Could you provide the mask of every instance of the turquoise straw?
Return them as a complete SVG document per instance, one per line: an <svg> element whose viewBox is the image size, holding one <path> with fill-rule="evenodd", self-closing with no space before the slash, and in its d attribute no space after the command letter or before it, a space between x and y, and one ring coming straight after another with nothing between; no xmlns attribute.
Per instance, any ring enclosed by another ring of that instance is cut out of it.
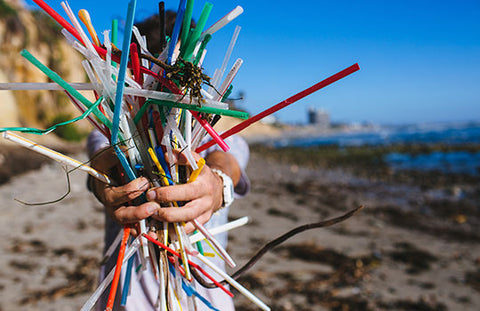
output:
<svg viewBox="0 0 480 311"><path fill-rule="evenodd" d="M29 52L25 49L20 52L20 54L45 74L52 80L58 84L74 97L77 99L88 109L92 107L93 103L91 102L71 86L56 73L52 70L44 65ZM112 123L99 111L98 107L94 107L93 113L102 123L110 129L112 128Z"/></svg>
<svg viewBox="0 0 480 311"><path fill-rule="evenodd" d="M135 12L136 0L131 0L128 6L127 20L125 26L124 37L122 49L122 53L120 66L118 76L116 92L114 112L112 129L111 144L114 148L117 155L130 181L135 179L136 177L125 156L117 144L119 132L120 114L122 109L122 105L125 82L126 73L129 55L131 38L132 36L133 20Z"/></svg>
<svg viewBox="0 0 480 311"><path fill-rule="evenodd" d="M18 127L12 127L0 128L0 132L10 131L15 132L20 132L33 134L40 135L47 134L53 131L59 127L62 126L70 124L83 119L85 118L96 109L103 99L103 97L100 97L95 103L82 114L79 116L73 119L56 124L47 129L43 130L38 129L34 128Z"/></svg>

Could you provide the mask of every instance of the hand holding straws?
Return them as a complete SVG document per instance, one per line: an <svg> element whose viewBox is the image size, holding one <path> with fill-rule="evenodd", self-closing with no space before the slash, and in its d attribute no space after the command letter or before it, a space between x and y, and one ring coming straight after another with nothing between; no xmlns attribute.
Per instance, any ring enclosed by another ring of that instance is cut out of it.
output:
<svg viewBox="0 0 480 311"><path fill-rule="evenodd" d="M54 159L66 165L75 166L107 184L112 184L111 179L103 173L77 161L12 133L18 131L42 135L81 118L88 118L95 127L109 139L122 167L126 183L144 174L155 187L165 187L195 181L204 164L204 160L195 161L192 152L207 132L213 140L195 150L199 152L216 143L226 152L229 148L224 139L242 130L257 121L334 82L360 69L356 64L322 81L249 119L246 113L231 110L222 102L244 60L238 59L222 81L233 48L241 28L237 26L220 69L216 70L212 80L202 72L201 63L206 53L205 47L212 35L240 15L244 10L238 6L204 31L213 5L207 2L202 11L196 27L191 29L193 0L181 0L173 33L169 41L164 37L160 38L163 51L156 57L147 48L147 44L133 24L136 7L136 0L129 1L122 50L118 50L111 42L108 32L104 33L105 41L101 44L87 10L81 10L78 15L92 37L92 43L67 3L61 3L71 22L69 23L42 0L32 0L65 28L62 32L74 49L83 54L86 60L82 63L90 80L90 84L70 84L44 65L25 49L20 54L42 71L59 86L48 84L10 84L0 85L0 89L35 89L44 88L64 90L75 105L82 112L82 116L44 130L25 128L0 128L3 137ZM206 228L195 218L193 223L200 233L192 241L186 234L182 222L171 224L159 224L164 229L157 232L158 241L147 234L149 229L157 226L156 221L143 219L139 223L139 237L129 244L130 227L125 225L116 266L81 310L90 310L105 289L112 284L106 310L112 309L123 263L128 261L127 281L133 265L134 253L138 252L142 265L150 263L160 285L158 306L163 310L177 310L184 292L198 294L191 285L192 277L201 272L229 295L234 296L192 259L200 261L218 274L263 310L270 310L268 306L198 252L192 245L201 234L229 265L234 266L234 261ZM221 115L228 115L247 120L219 136L213 128L214 119ZM182 169L174 161L174 149L180 149L188 160L188 170ZM93 89L97 99L94 104L78 92L76 88ZM158 259L151 249L153 244L163 248ZM123 302L127 297L129 281L123 283ZM164 3L160 2L160 19L164 24ZM183 202L170 202L169 206L182 208ZM214 307L202 297L198 298L209 307ZM139 45L130 42L134 33ZM187 310L189 306L182 306L183 310ZM234 225L219 229L226 230ZM126 147L126 155L121 146Z"/></svg>

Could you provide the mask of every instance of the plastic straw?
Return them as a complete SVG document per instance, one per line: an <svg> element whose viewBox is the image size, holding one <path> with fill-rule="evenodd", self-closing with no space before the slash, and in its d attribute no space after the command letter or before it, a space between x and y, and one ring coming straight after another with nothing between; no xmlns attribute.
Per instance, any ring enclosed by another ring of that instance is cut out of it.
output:
<svg viewBox="0 0 480 311"><path fill-rule="evenodd" d="M191 106L198 106L194 102L190 103L190 99L186 96L169 93L151 90L133 88L131 87L126 87L123 94L129 95L143 97L147 98L173 102L178 103L182 103L187 104ZM208 99L202 99L202 107L209 107L213 108L226 110L228 109L228 105L219 101L215 101Z"/></svg>
<svg viewBox="0 0 480 311"><path fill-rule="evenodd" d="M237 25L235 29L226 53L221 67L219 71L215 71L214 76L211 84L214 86L209 88L209 93L213 95L215 92L214 88L218 88L218 86L223 76L231 56L234 47L238 37L241 27Z"/></svg>
<svg viewBox="0 0 480 311"><path fill-rule="evenodd" d="M236 220L220 226L213 228L209 229L210 234L214 235L228 231L239 227L244 225L248 222L249 218L245 216ZM192 244L197 242L205 239L205 236L200 232L198 232L190 236L190 240Z"/></svg>
<svg viewBox="0 0 480 311"><path fill-rule="evenodd" d="M181 49L186 48L188 35L189 35L191 23L193 8L194 4L194 0L187 0L186 8L183 20L182 30L181 41Z"/></svg>
<svg viewBox="0 0 480 311"><path fill-rule="evenodd" d="M93 308L100 297L113 280L116 268L116 264L109 273L100 284L92 295L85 303L82 307L80 311L89 311ZM130 245L130 246L125 253L124 257L123 262L124 263L137 251L140 246L140 235Z"/></svg>
<svg viewBox="0 0 480 311"><path fill-rule="evenodd" d="M185 6L186 0L180 0L179 6L177 11L176 18L173 31L172 32L172 36L169 45L169 47L167 59L167 64L171 64L173 55L177 42L180 31L183 18L185 11Z"/></svg>
<svg viewBox="0 0 480 311"><path fill-rule="evenodd" d="M88 30L92 39L94 42L96 46L101 46L101 44L98 37L96 32L92 24L90 16L87 10L83 9L81 9L78 14L80 19L84 23Z"/></svg>
<svg viewBox="0 0 480 311"><path fill-rule="evenodd" d="M242 122L228 130L221 135L221 138L225 139L241 131L252 124L260 120L265 117L274 113L319 90L361 69L357 63L349 67L310 87L269 108L254 116ZM214 144L215 142L209 141L195 150L198 153L205 150Z"/></svg>
<svg viewBox="0 0 480 311"><path fill-rule="evenodd" d="M215 95L214 99L218 101L222 100L223 97L227 91L233 80L237 74L240 68L243 63L243 60L239 58L240 59L237 59L229 73L228 73L221 86L217 91L219 92L215 94Z"/></svg>
<svg viewBox="0 0 480 311"><path fill-rule="evenodd" d="M189 264L193 267L198 270L213 282L221 289L231 297L233 297L233 294L220 283L207 273L197 264L189 260L188 259ZM179 258L182 256L177 252L169 247L160 242L145 234L143 234L143 236L153 243L169 252Z"/></svg>
<svg viewBox="0 0 480 311"><path fill-rule="evenodd" d="M56 83L0 83L0 90L49 90L62 91L64 90L61 86ZM91 83L68 83L71 87L77 90L93 90L94 88Z"/></svg>
<svg viewBox="0 0 480 311"><path fill-rule="evenodd" d="M232 21L244 12L243 8L240 6L238 6L232 10L205 31L202 34L201 39L207 35L212 35Z"/></svg>
<svg viewBox="0 0 480 311"><path fill-rule="evenodd" d="M73 96L76 98L84 105L89 109L93 104L64 80L55 72L44 65L39 61L30 53L25 49L20 52L21 55L29 61L35 66L48 76L48 77L61 86ZM97 109L93 109L93 113L100 119L100 121L104 124L111 129L112 125L111 122Z"/></svg>
<svg viewBox="0 0 480 311"><path fill-rule="evenodd" d="M123 262L125 254L126 246L128 239L130 235L130 227L125 226L123 230L124 231L121 243L114 274L110 290L109 296L107 302L106 311L110 311L112 310L120 277L121 269Z"/></svg>
<svg viewBox="0 0 480 311"><path fill-rule="evenodd" d="M236 266L235 262L222 246L205 227L199 222L195 219L193 219L192 222L197 230L201 232L205 237L206 239L212 243L214 247L211 249L216 249L220 254L228 265L233 268Z"/></svg>
<svg viewBox="0 0 480 311"><path fill-rule="evenodd" d="M183 56L185 60L189 60L191 58L197 42L204 28L211 11L213 7L213 4L206 2L204 6L200 17L196 26L194 30L188 38L188 45L183 54L181 55Z"/></svg>
<svg viewBox="0 0 480 311"><path fill-rule="evenodd" d="M225 272L214 264L201 254L197 254L196 258L197 258L215 272L227 281L231 285L235 288L247 298L256 305L263 310L268 311L271 309L258 298L255 296L244 287L232 278Z"/></svg>
<svg viewBox="0 0 480 311"><path fill-rule="evenodd" d="M140 109L137 114L134 118L134 122L137 123L139 122L141 118L152 104L172 108L177 108L186 109L192 112L202 112L210 114L214 114L225 115L234 117L242 119L248 119L248 113L240 111L221 109L210 107L204 106L200 107L196 105L192 104L186 104L172 101L156 100L148 100Z"/></svg>
<svg viewBox="0 0 480 311"><path fill-rule="evenodd" d="M97 179L107 184L111 184L111 180L105 174L101 173L89 166L81 162L48 148L22 137L8 131L3 133L3 138L9 140L29 149L46 156L56 161L68 166L73 167L86 172Z"/></svg>

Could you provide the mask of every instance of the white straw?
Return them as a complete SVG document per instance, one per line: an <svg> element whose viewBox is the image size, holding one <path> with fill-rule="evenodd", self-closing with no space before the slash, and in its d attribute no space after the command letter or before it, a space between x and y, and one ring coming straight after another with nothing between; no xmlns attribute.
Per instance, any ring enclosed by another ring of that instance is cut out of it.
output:
<svg viewBox="0 0 480 311"><path fill-rule="evenodd" d="M3 133L3 138L7 139L46 156L52 159L65 165L77 168L88 173L92 176L105 183L111 184L111 180L104 174L99 172L91 167L84 164L76 160L46 147L40 145L34 142L7 131Z"/></svg>
<svg viewBox="0 0 480 311"><path fill-rule="evenodd" d="M210 241L215 248L220 254L228 265L233 268L237 266L236 265L234 261L231 257L222 246L205 227L199 222L195 219L192 220L192 221L196 229L202 233L208 241Z"/></svg>
<svg viewBox="0 0 480 311"><path fill-rule="evenodd" d="M240 26L236 26L235 30L224 58L222 65L222 66L219 71L214 73L218 73L216 77L214 74L214 77L212 81L212 85L216 88L218 88L219 83L224 74L225 71L229 61L234 47L238 37L241 27ZM209 93L213 95L215 91L211 86Z"/></svg>
<svg viewBox="0 0 480 311"><path fill-rule="evenodd" d="M220 226L213 228L209 229L210 234L215 235L234 229L244 225L249 222L247 221L250 219L246 216L236 220ZM190 242L195 243L204 239L206 239L205 238L201 232L198 232L190 236Z"/></svg>
<svg viewBox="0 0 480 311"><path fill-rule="evenodd" d="M228 73L221 86L218 90L218 93L216 93L214 98L216 101L220 101L223 97L237 74L240 68L243 63L243 60L239 58L240 59L237 59L229 73Z"/></svg>
<svg viewBox="0 0 480 311"><path fill-rule="evenodd" d="M207 34L211 35L219 30L232 21L244 12L243 8L240 6L238 6L232 10L210 27L202 33L201 37L199 41L201 41Z"/></svg>
<svg viewBox="0 0 480 311"><path fill-rule="evenodd" d="M62 87L56 83L0 83L0 90L44 90L65 91ZM68 84L77 90L93 90L94 86L90 83L70 83Z"/></svg>
<svg viewBox="0 0 480 311"><path fill-rule="evenodd" d="M201 261L216 273L226 280L227 282L235 288L247 298L260 308L266 311L272 310L268 306L250 292L244 287L228 275L228 274L211 262L201 254L197 254L196 258L197 258Z"/></svg>
<svg viewBox="0 0 480 311"><path fill-rule="evenodd" d="M190 103L190 99L186 96L163 92L150 90L140 89L129 87L125 87L124 94L128 95L146 97L144 98L149 98L161 100L181 103L186 104L197 105ZM228 105L224 103L203 98L202 101L202 106L221 109L228 109Z"/></svg>

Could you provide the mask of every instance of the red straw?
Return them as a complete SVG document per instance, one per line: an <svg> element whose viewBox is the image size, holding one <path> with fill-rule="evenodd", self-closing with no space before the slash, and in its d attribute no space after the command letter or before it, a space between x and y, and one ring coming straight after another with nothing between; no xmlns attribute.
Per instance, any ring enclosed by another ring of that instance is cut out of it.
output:
<svg viewBox="0 0 480 311"><path fill-rule="evenodd" d="M111 287L108 299L106 309L104 310L108 311L111 311L113 307L114 302L119 281L120 277L123 260L125 254L126 246L130 233L130 227L125 226L122 241L120 246L119 255L118 253L116 268L114 273L114 277L111 284Z"/></svg>
<svg viewBox="0 0 480 311"><path fill-rule="evenodd" d="M217 287L221 288L225 293L231 297L235 296L227 289L221 284L217 281L204 270L197 264L189 260L188 259L188 263L193 267L198 270L214 283ZM153 243L166 250L172 254L180 258L181 258L180 254L172 249L156 240L148 235L144 233L142 235L146 238Z"/></svg>
<svg viewBox="0 0 480 311"><path fill-rule="evenodd" d="M222 134L221 138L225 139L232 135L236 134L252 124L260 120L265 117L274 113L281 109L333 83L347 76L360 69L359 65L357 63L351 66L308 88L275 105L252 117L238 124ZM214 144L214 141L209 141L196 149L195 151L198 153L205 150Z"/></svg>
<svg viewBox="0 0 480 311"><path fill-rule="evenodd" d="M36 4L40 6L43 10L53 18L63 27L79 40L79 41L83 43L80 36L74 27L69 23L54 10L49 6L42 0L33 0ZM210 135L217 144L225 151L229 150L228 146L208 122L207 122L200 117L196 117L197 121L201 124ZM164 78L141 65L140 70L142 72L154 76L162 84L173 92L177 94L181 94L181 92L172 81L164 79ZM107 52L104 48L94 45L95 50L102 56L105 56ZM120 57L116 55L112 55L112 60L118 63L120 62ZM176 87L176 91L172 90ZM132 65L130 62L130 68Z"/></svg>

